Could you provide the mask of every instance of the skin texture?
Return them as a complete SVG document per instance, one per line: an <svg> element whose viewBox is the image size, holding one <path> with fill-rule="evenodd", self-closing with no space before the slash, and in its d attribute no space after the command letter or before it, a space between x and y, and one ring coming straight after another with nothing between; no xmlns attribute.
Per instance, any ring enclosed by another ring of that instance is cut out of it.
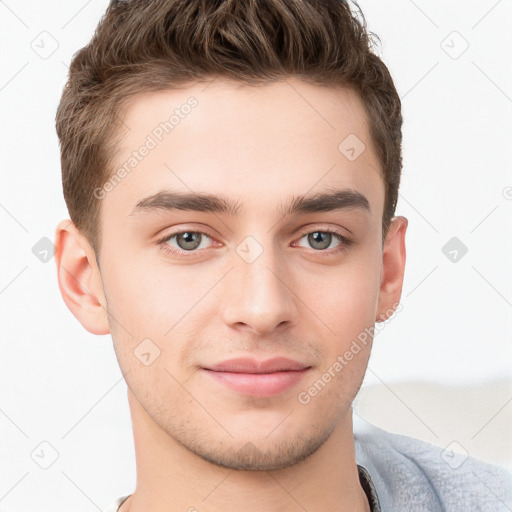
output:
<svg viewBox="0 0 512 512"><path fill-rule="evenodd" d="M350 406L361 384L370 354L371 340L305 405L298 400L299 393L309 389L348 349L360 333L391 315L400 299L405 263L406 218L394 217L383 247L381 225L385 191L360 98L351 90L318 87L293 78L268 85L245 88L223 80L134 97L125 112L126 129L115 161L119 167L145 141L148 134L192 95L198 103L126 177L102 198L102 236L99 262L87 240L67 218L56 229L56 258L60 290L68 307L89 333L112 334L116 355L127 384L137 463L137 488L121 508L121 512L225 511L361 511L370 509L357 477ZM262 360L281 355L313 366L301 382L275 396L263 398L244 395L213 380L201 367L243 355ZM163 190L223 195L244 207L239 215L178 210L131 213L139 200ZM370 211L359 208L284 216L278 208L297 196L346 188L358 191L368 199ZM356 134L367 148L352 162L337 147L350 134ZM178 236L162 244L157 241L175 230L206 232L191 252ZM332 228L353 241L347 246L333 235L322 248L308 234ZM146 366L136 355L141 341L149 339L146 351L159 356ZM240 246L262 253L250 263L240 255ZM184 254L171 255L161 248L166 246Z"/></svg>

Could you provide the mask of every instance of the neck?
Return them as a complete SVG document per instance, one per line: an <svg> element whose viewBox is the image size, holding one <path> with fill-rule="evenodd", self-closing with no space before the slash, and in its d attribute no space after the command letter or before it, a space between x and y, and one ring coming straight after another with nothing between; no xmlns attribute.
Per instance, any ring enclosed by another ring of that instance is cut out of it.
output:
<svg viewBox="0 0 512 512"><path fill-rule="evenodd" d="M122 505L118 512L181 512L186 511L233 512L243 510L247 512L290 512L302 509L311 512L329 510L340 512L369 512L370 508L365 494L360 485L356 463L352 424L352 409L342 418L326 441L309 457L289 467L268 471L247 471L221 467L195 454L173 439L152 420L128 389L136 455L137 481L136 490Z"/></svg>

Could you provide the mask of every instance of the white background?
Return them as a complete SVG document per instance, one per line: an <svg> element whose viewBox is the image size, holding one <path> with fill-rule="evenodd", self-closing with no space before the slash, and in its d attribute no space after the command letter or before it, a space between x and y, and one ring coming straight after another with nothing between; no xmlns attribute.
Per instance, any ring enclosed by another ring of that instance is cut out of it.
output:
<svg viewBox="0 0 512 512"><path fill-rule="evenodd" d="M508 0L453 1L429 0L361 0L369 28L381 37L380 53L390 70L403 102L404 167L397 213L409 218L407 264L402 298L403 310L377 334L364 389L386 388L419 421L440 432L439 418L426 421L421 412L427 398L404 398L410 382L452 385L464 389L498 389L466 412L468 419L488 430L481 433L482 454L503 451L499 436L492 434L492 425L504 428L512 412L512 359L511 336L512 304L512 143L512 60L512 3ZM4 246L1 256L0 301L2 326L0 368L0 511L63 510L92 511L104 509L116 496L132 492L135 485L135 463L126 389L115 357L110 336L95 336L87 332L66 308L58 289L54 258L44 264L31 251L43 236L53 240L56 223L67 216L60 178L60 161L54 118L72 55L88 42L108 3L104 0L30 1L0 0L0 35L2 64L0 73L1 153L0 221ZM457 237L469 250L458 262L449 261L441 249L452 237ZM375 402L374 422L385 425L388 408ZM43 37L46 49L59 45L53 54L44 59L34 50ZM47 470L38 466L51 461L53 448L59 457ZM406 431L406 420L389 428ZM449 441L437 435L440 446Z"/></svg>

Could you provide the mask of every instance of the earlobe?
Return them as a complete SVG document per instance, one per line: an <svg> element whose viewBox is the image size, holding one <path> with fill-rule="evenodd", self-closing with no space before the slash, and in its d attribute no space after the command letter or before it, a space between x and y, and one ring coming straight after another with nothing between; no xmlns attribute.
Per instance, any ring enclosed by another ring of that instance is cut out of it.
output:
<svg viewBox="0 0 512 512"><path fill-rule="evenodd" d="M78 230L71 220L67 219L60 222L56 228L55 237L55 257L59 287L63 298L68 308L86 329L93 334L106 334L110 332L105 298L101 276L97 265L94 251L86 238Z"/></svg>
<svg viewBox="0 0 512 512"><path fill-rule="evenodd" d="M391 224L384 245L382 259L381 283L380 288L376 322L382 322L391 316L397 307L401 297L406 258L405 236L408 224L407 218L401 216L397 216L392 218Z"/></svg>

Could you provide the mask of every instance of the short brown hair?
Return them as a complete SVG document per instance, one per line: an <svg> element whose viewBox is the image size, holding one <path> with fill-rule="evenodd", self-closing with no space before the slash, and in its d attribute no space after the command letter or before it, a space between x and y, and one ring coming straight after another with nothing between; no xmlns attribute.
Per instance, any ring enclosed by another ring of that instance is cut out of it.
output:
<svg viewBox="0 0 512 512"><path fill-rule="evenodd" d="M56 114L56 128L60 143L63 193L72 221L87 238L98 256L101 236L100 221L101 200L93 193L106 182L114 171L112 164L121 127L120 114L126 101L136 94L174 89L220 77L251 85L260 85L293 76L317 85L349 87L359 94L368 116L372 142L382 167L381 173L385 186L385 199L382 226L384 239L395 211L402 165L401 144L401 103L387 67L373 51L375 35L366 30L366 21L358 6L354 12L345 0L118 0L112 1L100 21L90 42L73 56L67 81Z"/></svg>

